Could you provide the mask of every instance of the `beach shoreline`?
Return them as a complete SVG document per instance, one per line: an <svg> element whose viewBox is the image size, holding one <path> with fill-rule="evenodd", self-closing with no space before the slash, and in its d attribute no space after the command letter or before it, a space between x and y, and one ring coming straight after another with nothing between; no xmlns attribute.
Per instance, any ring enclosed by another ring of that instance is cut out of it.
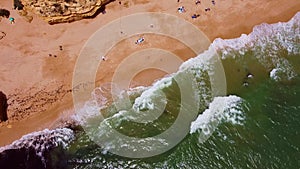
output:
<svg viewBox="0 0 300 169"><path fill-rule="evenodd" d="M72 98L72 79L74 66L81 49L87 40L93 33L104 25L119 17L139 12L162 12L181 17L192 23L205 33L212 42L216 38L222 38L226 39L239 37L242 34L247 34L251 32L254 26L263 23L270 23L285 22L291 19L299 9L300 2L296 0L290 0L266 2L263 6L259 0L249 2L245 2L241 0L231 0L231 6L228 6L229 1L225 0L216 1L216 5L202 3L200 7L196 6L194 2L180 2L168 0L162 2L157 0L153 1L141 1L133 0L129 1L129 7L125 7L116 1L109 3L106 7L106 14L101 14L92 19L86 19L70 23L54 25L49 25L34 15L33 23L28 23L19 16L16 11L11 11L11 15L16 18L16 22L13 26L4 19L0 22L1 26L0 31L5 31L8 35L0 41L1 50L0 52L1 74L0 72L1 83L0 90L7 94L10 103L9 110L9 118L14 117L16 118L0 125L0 146L6 145L19 138L23 135L35 131L42 130L46 128L55 128L59 122L69 117L73 113L72 109L73 105ZM139 85L150 85L151 81L164 75L165 74L159 72L152 76L150 72L143 75L150 77L145 79L136 79ZM104 76L99 75L96 82L100 85L109 82L111 75ZM121 57L110 57L109 61L117 65L122 61ZM29 109L28 113L23 116L16 115L14 111L18 109L26 110ZM1 8L11 9L11 3L7 2L0 2ZM180 14L176 11L178 6L183 6L187 9L186 13ZM200 13L200 17L196 19L191 18L192 13ZM210 12L204 12L204 8L208 6L212 8ZM110 66L103 69L110 72ZM163 44L167 48L173 45ZM181 49L183 47L178 44L177 48ZM119 47L127 47L125 43ZM49 99L43 101L44 97ZM38 102L33 104L30 102Z"/></svg>

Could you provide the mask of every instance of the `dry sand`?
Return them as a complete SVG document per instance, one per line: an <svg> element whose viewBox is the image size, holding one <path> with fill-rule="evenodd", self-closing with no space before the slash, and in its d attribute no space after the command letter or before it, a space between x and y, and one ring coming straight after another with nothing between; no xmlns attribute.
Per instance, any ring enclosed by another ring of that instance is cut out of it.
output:
<svg viewBox="0 0 300 169"><path fill-rule="evenodd" d="M34 15L32 23L28 23L15 11L11 11L11 15L16 19L16 23L11 25L7 19L3 19L0 23L0 31L4 31L6 35L0 42L0 90L7 94L9 99L9 122L0 124L0 146L8 144L26 134L35 131L54 127L61 119L69 116L72 112L73 101L71 93L72 89L71 85L74 66L81 49L89 37L97 30L109 22L122 16L139 12L162 12L179 16L194 24L208 36L211 41L218 37L225 38L234 38L239 36L243 33L251 33L253 26L264 22L269 23L283 22L287 21L300 10L300 0L275 0L269 1L253 0L249 1L243 0L216 0L216 6L212 5L210 0L202 0L200 5L196 6L194 1L180 0L179 4L176 0L132 0L126 1L122 0L122 5L115 1L106 5L106 14L100 14L94 18L65 24L49 25ZM171 39L166 38L158 43L144 44L148 47L159 47L169 50L177 51L177 54L185 60L195 55L181 44ZM139 73L134 79L136 85L146 85L151 84L153 80L163 76L165 72L150 70ZM123 51L124 53L123 57L120 57L115 54L133 44L121 43L111 51L107 62L114 67L118 65L126 55L139 49L132 47L132 50ZM97 84L100 85L110 81L113 71L111 66L102 66L102 71L105 74L97 73ZM9 1L0 1L0 8L12 9L12 3ZM185 6L187 13L180 14L176 11L179 6ZM202 15L198 18L193 20L190 16L195 13ZM211 12L204 12L205 7L211 7ZM156 37L149 37L151 39L154 43ZM123 5L127 2L127 6ZM59 46L62 46L62 51Z"/></svg>

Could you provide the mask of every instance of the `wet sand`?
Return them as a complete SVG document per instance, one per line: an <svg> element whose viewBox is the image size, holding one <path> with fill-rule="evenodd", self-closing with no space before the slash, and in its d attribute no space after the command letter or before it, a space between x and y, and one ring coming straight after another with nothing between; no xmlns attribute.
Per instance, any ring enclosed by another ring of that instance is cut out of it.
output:
<svg viewBox="0 0 300 169"><path fill-rule="evenodd" d="M264 22L269 23L284 22L289 20L300 8L300 2L297 0L277 0L265 2L258 0L249 1L237 0L216 0L216 4L214 7L209 0L202 0L200 5L195 5L194 1L187 1L181 0L179 3L175 0L164 0L166 1L154 0L150 1L146 0L130 0L127 8L123 5L119 5L118 1L114 1L106 6L106 14L100 14L96 17L92 19L85 19L77 22L53 25L49 25L33 14L33 23L28 23L20 16L16 12L11 10L11 15L16 19L16 23L12 25L8 20L3 18L0 24L0 31L4 31L6 35L0 42L0 90L4 92L9 98L9 122L0 124L0 146L6 145L28 133L46 128L52 128L56 126L57 122L71 114L73 105L71 92L72 90L72 79L74 66L81 49L92 34L104 25L122 16L140 12L162 12L171 14L181 17L194 24L207 35L212 42L216 37L227 38L233 38L238 37L243 33L250 33L254 26ZM187 49L181 44L171 39L166 38L158 43L145 44L144 47L154 47L161 46L167 50L171 49L184 60L193 57L193 53ZM116 67L126 55L137 50L134 47L135 43L121 43L109 52L109 60L106 61ZM150 70L139 73L134 79L136 85L147 85L151 84L153 80L165 75L163 72ZM103 74L97 73L97 86L109 82L113 73L113 69L109 66L104 65L101 70L107 73ZM0 1L0 8L11 9L11 1ZM180 6L185 6L186 13L179 14L176 9ZM196 13L201 15L196 19L192 19L190 16ZM124 50L122 57L116 57L120 50ZM212 8L210 12L203 12L206 7ZM153 43L156 37L148 37ZM134 49L125 51L128 47Z"/></svg>

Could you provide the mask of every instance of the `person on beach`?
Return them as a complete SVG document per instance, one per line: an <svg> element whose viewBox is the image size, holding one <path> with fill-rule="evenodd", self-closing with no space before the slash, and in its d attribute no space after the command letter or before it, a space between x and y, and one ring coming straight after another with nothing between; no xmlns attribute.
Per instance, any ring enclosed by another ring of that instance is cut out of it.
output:
<svg viewBox="0 0 300 169"><path fill-rule="evenodd" d="M100 58L104 61L106 61L106 57L104 56L103 56Z"/></svg>
<svg viewBox="0 0 300 169"><path fill-rule="evenodd" d="M205 12L210 11L212 9L208 8L205 8Z"/></svg>
<svg viewBox="0 0 300 169"><path fill-rule="evenodd" d="M182 13L186 12L184 6L182 6L178 8L178 12L181 13Z"/></svg>
<svg viewBox="0 0 300 169"><path fill-rule="evenodd" d="M215 1L213 0L212 0L212 4L215 5Z"/></svg>
<svg viewBox="0 0 300 169"><path fill-rule="evenodd" d="M199 14L194 14L191 16L193 20L194 19L195 19L199 17L201 15Z"/></svg>
<svg viewBox="0 0 300 169"><path fill-rule="evenodd" d="M135 43L136 44L142 44L140 43L144 42L144 38L142 37L138 39Z"/></svg>
<svg viewBox="0 0 300 169"><path fill-rule="evenodd" d="M195 5L201 4L200 0L196 0L195 4L197 4Z"/></svg>
<svg viewBox="0 0 300 169"><path fill-rule="evenodd" d="M6 33L2 31L0 31L0 40L4 38L6 35Z"/></svg>
<svg viewBox="0 0 300 169"><path fill-rule="evenodd" d="M15 19L12 17L10 17L9 20L11 24L14 24L15 23Z"/></svg>

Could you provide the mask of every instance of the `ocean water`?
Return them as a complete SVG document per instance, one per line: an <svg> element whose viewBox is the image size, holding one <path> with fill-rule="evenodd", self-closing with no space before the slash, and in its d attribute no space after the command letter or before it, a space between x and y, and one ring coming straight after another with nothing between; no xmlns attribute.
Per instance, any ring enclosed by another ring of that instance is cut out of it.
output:
<svg viewBox="0 0 300 169"><path fill-rule="evenodd" d="M216 39L207 51L195 58L189 60L182 65L177 73L168 76L156 82L151 87L141 87L116 95L116 101L100 105L98 93L94 91L92 100L83 107L83 115L79 114L75 117L87 132L80 130L71 131L67 128L64 136L63 131L46 131L54 133L60 133L57 140L53 140L58 144L50 147L62 147L49 149L45 156L40 149L47 147L33 144L24 144L28 147L35 147L36 152L44 161L44 168L66 168L85 169L104 168L163 169L242 168L295 169L300 168L300 37L300 13L297 13L288 23L264 24L255 27L250 35L243 35L239 38L226 40ZM137 152L141 149L148 151L161 149L163 145L170 144L167 140L153 137L162 133L171 127L180 116L186 119L180 123L180 131L170 131L175 135L181 132L187 132L177 144L164 153L145 158L131 158L115 155L110 151L123 148L132 149L137 148ZM204 62L214 56L213 49L218 53L225 71L226 83L226 91L225 95L213 93L209 70L212 68ZM129 143L121 139L106 139L113 136L112 128L127 136L140 138L140 142L133 141ZM136 122L145 118L143 112L162 112L158 118L146 120L142 123ZM25 142L32 137L28 136L1 151L17 148L22 145L18 142ZM184 94L180 93L181 86L190 86L193 92L186 91L189 99L184 98ZM130 104L124 101L123 93L128 94ZM0 160L11 156L2 153ZM93 140L102 140L100 147ZM193 84L185 78L194 78ZM56 159L64 159L64 164ZM103 114L104 118L99 116L99 111ZM184 111L184 117L179 114ZM36 133L32 135L41 135L41 133ZM93 137L87 135L92 133ZM0 166L5 164L0 162ZM100 118L103 122L99 123Z"/></svg>

